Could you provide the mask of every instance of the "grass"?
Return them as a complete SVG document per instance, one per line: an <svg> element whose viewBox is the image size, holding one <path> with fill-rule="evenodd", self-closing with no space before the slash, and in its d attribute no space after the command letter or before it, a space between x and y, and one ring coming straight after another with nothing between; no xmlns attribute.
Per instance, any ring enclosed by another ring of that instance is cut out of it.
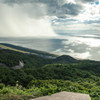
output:
<svg viewBox="0 0 100 100"><path fill-rule="evenodd" d="M0 44L0 47L4 49L7 49L19 52L21 53L32 54L37 55L34 53L32 53L21 50L16 49L6 46Z"/></svg>
<svg viewBox="0 0 100 100"><path fill-rule="evenodd" d="M6 94L8 95L0 95L0 100L29 100L35 98L33 96L29 96L21 95L10 95Z"/></svg>

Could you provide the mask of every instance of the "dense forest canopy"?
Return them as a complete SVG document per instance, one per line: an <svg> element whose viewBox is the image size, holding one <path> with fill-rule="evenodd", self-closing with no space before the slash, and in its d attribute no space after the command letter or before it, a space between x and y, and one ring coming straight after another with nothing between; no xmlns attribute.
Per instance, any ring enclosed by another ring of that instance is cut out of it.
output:
<svg viewBox="0 0 100 100"><path fill-rule="evenodd" d="M30 96L35 97L52 94L58 92L63 91L67 91L85 93L90 94L92 100L99 100L100 98L100 89L99 91L100 85L100 63L99 61L83 60L78 60L67 55L57 56L54 58L48 58L44 56L42 56L31 54L22 53L17 51L6 49L0 49L0 95L2 99L2 94L5 95L8 95L8 92L11 96L12 94L12 90L15 96L16 95L20 97L18 98L23 98L23 94L24 95L28 96L25 98L32 97ZM14 65L15 66L19 64L19 61L22 61L24 63L24 67L19 69L14 69ZM17 89L17 92L14 91L14 89ZM4 97L6 98L8 96Z"/></svg>

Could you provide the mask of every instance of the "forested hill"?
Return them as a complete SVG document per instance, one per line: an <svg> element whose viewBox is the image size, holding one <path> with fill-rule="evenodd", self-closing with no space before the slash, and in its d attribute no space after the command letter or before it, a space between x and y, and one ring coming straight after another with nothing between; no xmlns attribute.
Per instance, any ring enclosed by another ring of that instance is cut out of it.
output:
<svg viewBox="0 0 100 100"><path fill-rule="evenodd" d="M38 50L26 48L24 47L14 45L6 43L0 43L0 48L3 49L7 49L19 52L27 54L38 55L42 57L49 58L56 58L57 56L57 55L46 52Z"/></svg>
<svg viewBox="0 0 100 100"><path fill-rule="evenodd" d="M26 48L18 46L12 45L13 44L0 43L0 65L8 67L10 67L10 68L19 64L20 60L21 61L24 63L24 67L27 68L39 68L45 65L50 64L67 64L80 63L78 64L82 63L84 65L85 63L88 67L88 64L94 64L92 63L99 64L100 62L88 60L78 60L68 55L63 55L59 56L45 52L31 49Z"/></svg>
<svg viewBox="0 0 100 100"><path fill-rule="evenodd" d="M0 52L0 62L3 67L3 65L4 63L4 66L9 67L10 67L10 68L19 64L19 61L22 61L24 63L24 67L37 68L41 67L47 64L55 64L53 63L57 64L55 63L64 64L77 62L77 60L67 55L60 56L55 58L56 59L42 57L38 55L34 55L34 54L29 55L15 51L6 49L1 49Z"/></svg>
<svg viewBox="0 0 100 100"><path fill-rule="evenodd" d="M82 93L86 93L90 95L92 99L93 100L100 100L100 63L99 61L83 60L78 60L68 55L66 55L58 56L36 50L30 51L31 49L25 48L25 52L23 47L16 46L8 44L2 44L4 43L0 44L0 90L0 100L11 100L13 99L9 99L10 97L14 99L12 100L30 100L28 99L22 99L24 94L24 97L36 97L45 95L49 95L57 92L64 91L77 92ZM12 95L17 95L18 97L19 98L21 97L21 99L15 99L17 97ZM15 70L15 69L17 65L18 69ZM32 52L34 51L36 51L37 52ZM30 53L25 53L28 52ZM5 95L5 99L4 98Z"/></svg>

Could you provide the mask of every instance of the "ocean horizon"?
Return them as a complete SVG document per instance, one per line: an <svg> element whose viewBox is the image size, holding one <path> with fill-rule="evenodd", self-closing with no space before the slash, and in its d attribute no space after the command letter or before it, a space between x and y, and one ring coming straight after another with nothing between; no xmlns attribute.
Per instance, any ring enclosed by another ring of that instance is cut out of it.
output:
<svg viewBox="0 0 100 100"><path fill-rule="evenodd" d="M1 37L0 39L0 43L7 43L19 46L25 47L27 48L39 50L48 52L61 55L69 55L76 58L84 59L88 59L100 61L100 56L97 55L100 55L99 51L100 49L100 43L99 45L100 40L92 37L84 37L86 38L82 37L70 36L66 36L66 38L42 38L26 37ZM92 39L94 39L94 42L92 42ZM98 53L95 53L96 52Z"/></svg>

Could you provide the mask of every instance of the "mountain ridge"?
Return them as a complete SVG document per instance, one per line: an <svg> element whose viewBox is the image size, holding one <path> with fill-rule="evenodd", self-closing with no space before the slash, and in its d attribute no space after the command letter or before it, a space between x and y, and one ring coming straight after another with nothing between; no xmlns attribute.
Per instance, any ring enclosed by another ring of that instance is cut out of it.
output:
<svg viewBox="0 0 100 100"><path fill-rule="evenodd" d="M32 65L41 67L42 66L46 64L55 64L53 63L57 64L55 63L61 64L74 63L81 62L79 63L83 62L81 63L88 62L92 62L90 63L95 62L96 62L96 63L100 61L86 60L79 60L72 57L68 55L62 55L60 56L46 52L42 51L40 51L33 49L26 48L10 44L4 43L0 43L0 51L1 55L0 56L1 60L0 58L0 63L4 64L8 66L15 66L19 64L19 61L23 61L25 64L26 67L28 63L30 66ZM9 61L4 61L6 59ZM9 64L7 63L5 62L9 62ZM38 62L39 61L41 62ZM15 63L12 63L13 62Z"/></svg>
<svg viewBox="0 0 100 100"><path fill-rule="evenodd" d="M48 58L54 58L58 56L59 55L57 55L43 51L39 50L31 49L24 47L19 46L7 43L0 43L0 48L3 49L7 49L11 50L16 51L27 54L38 55L42 57L43 56L47 57Z"/></svg>

